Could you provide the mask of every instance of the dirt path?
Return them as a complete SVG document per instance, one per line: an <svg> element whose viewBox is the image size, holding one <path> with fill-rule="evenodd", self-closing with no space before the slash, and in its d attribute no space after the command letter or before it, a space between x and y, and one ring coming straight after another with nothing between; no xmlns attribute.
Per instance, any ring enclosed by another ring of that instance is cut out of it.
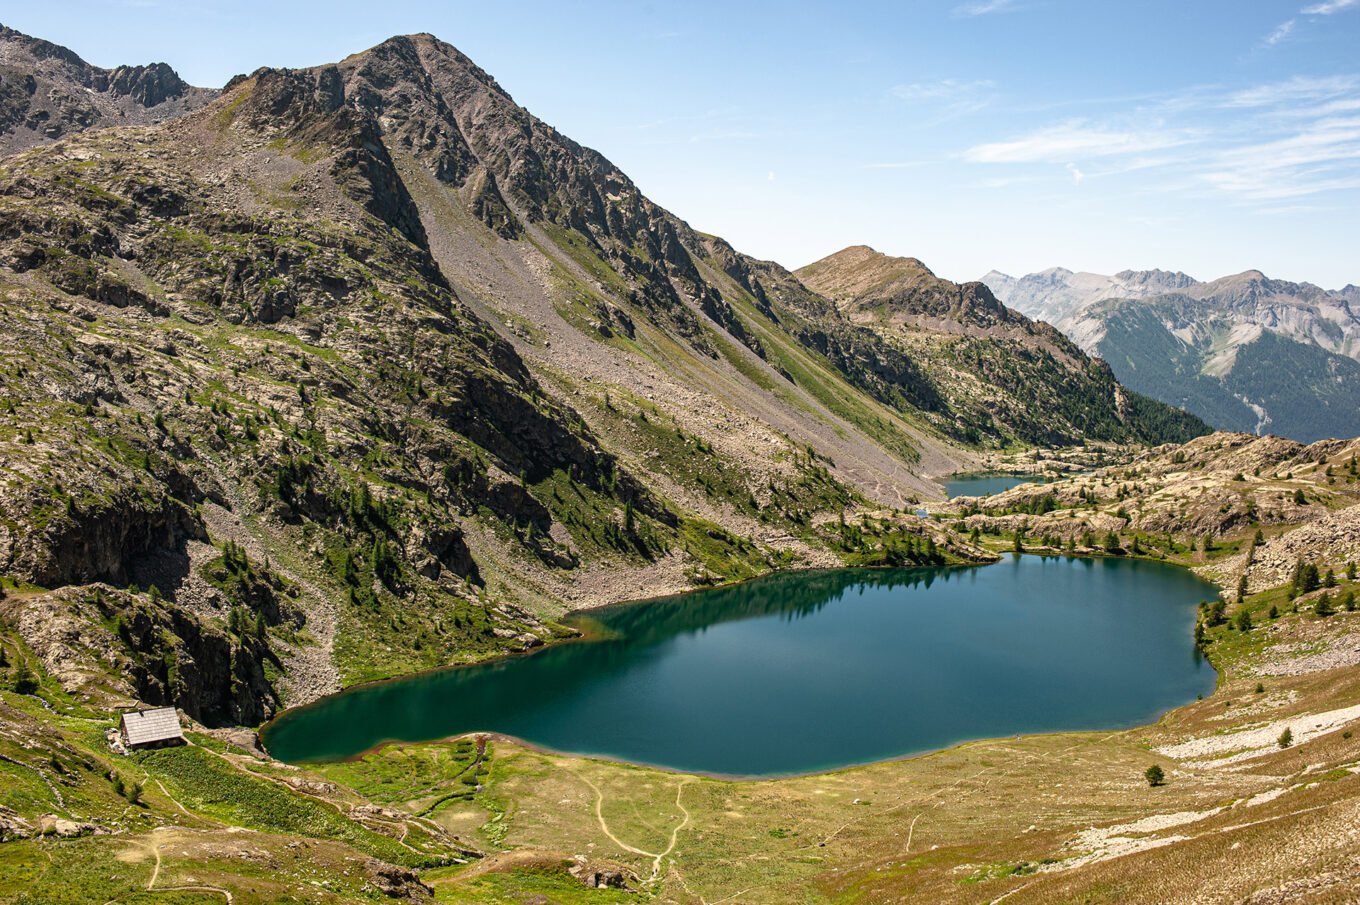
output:
<svg viewBox="0 0 1360 905"><path fill-rule="evenodd" d="M188 892L206 892L223 895L227 905L233 905L234 899L233 894L225 888L205 884L170 886L156 886L162 867L162 858L160 848L160 843L156 841L156 834L166 831L169 828L159 827L152 831L151 840L145 844L154 857L155 861L153 869L146 886L146 891L167 892L183 891Z"/></svg>
<svg viewBox="0 0 1360 905"><path fill-rule="evenodd" d="M197 815L189 811L180 801L170 794L162 782L156 778L152 778L152 780L160 790L162 794L182 812L187 816L196 819L202 819Z"/></svg>
<svg viewBox="0 0 1360 905"><path fill-rule="evenodd" d="M654 874L659 868L660 860L670 854L676 847L679 832L689 824L691 817L690 813L684 806L681 800L683 789L692 780L684 779L677 783L675 803L683 815L683 821L672 829L667 848L657 858L657 865L654 869Z"/></svg>
<svg viewBox="0 0 1360 905"><path fill-rule="evenodd" d="M155 840L155 833L159 830L153 830L151 840L146 844L154 857L155 861L154 867L151 875L147 882L147 889L152 891L159 876L162 866L162 859L159 845Z"/></svg>
<svg viewBox="0 0 1360 905"><path fill-rule="evenodd" d="M691 817L690 812L682 805L681 798L683 788L694 780L688 777L683 779L677 784L675 804L683 814L682 821L671 830L667 847L661 853L654 853L637 848L625 842L612 832L603 814L604 795L601 789L594 783L583 775L577 774L579 778L595 792L596 798L594 811L601 830L608 838L625 851L645 857L653 859L652 872L646 883L655 883L661 876L662 861L674 851L677 844L679 832L689 824Z"/></svg>

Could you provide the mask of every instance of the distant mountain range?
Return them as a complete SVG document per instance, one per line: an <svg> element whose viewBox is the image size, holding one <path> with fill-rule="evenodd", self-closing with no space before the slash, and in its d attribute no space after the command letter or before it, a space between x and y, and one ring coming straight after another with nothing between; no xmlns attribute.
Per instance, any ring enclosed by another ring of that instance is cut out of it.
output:
<svg viewBox="0 0 1360 905"><path fill-rule="evenodd" d="M1219 428L1277 434L1307 442L1321 438L1351 436L1360 431L1360 286L1328 291L1312 284L1272 279L1254 270L1202 283L1181 272L1128 270L1108 276L1055 268L1017 278L993 270L981 279L1002 301L1026 315L1053 323L1084 350L1107 361L1122 384L1162 401L1181 406Z"/></svg>

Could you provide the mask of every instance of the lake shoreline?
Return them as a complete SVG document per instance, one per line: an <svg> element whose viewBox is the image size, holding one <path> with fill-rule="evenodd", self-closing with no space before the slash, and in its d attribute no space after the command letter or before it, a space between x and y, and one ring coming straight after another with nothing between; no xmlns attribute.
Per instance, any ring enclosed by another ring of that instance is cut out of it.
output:
<svg viewBox="0 0 1360 905"><path fill-rule="evenodd" d="M1200 688L1200 698L1211 694L1220 686L1221 677L1212 663L1204 662L1214 676L1206 684L1204 679L1193 679L1194 671L1181 675L1173 671L1156 686L1149 686L1147 691L1141 691L1144 679L1136 677L1146 670L1145 665L1111 659L1111 667L1094 672L1096 676L1104 675L1106 682L1115 682L1108 694L1102 693L1100 700L1109 704L1094 708L1083 701L1078 702L1068 695L1059 693L1042 712L1032 712L1026 709L1016 709L1017 701L1009 701L1006 694L995 695L975 687L968 691L966 682L957 705L945 700L937 701L934 707L939 713L930 717L930 704L922 708L917 704L897 706L889 697L887 709L888 729L877 735L859 728L869 726L849 712L842 717L842 721L849 720L845 728L851 733L845 747L845 759L838 753L843 748L835 748L838 729L833 726L813 741L811 747L795 742L790 748L789 721L805 701L814 713L831 705L828 695L834 694L835 684L818 679L808 679L813 684L800 693L797 689L807 684L794 678L791 686L781 682L776 687L787 691L797 705L786 701L772 709L768 717L774 721L769 729L759 729L733 740L737 747L718 756L717 762L728 761L735 769L726 769L716 764L706 769L703 765L704 759L715 760L710 754L718 754L718 749L701 734L685 735L683 729L677 729L681 735L674 735L680 747L670 745L665 739L672 738L672 732L658 730L659 735L649 735L647 729L641 729L643 736L635 735L640 730L635 726L631 733L609 742L617 732L605 732L601 735L585 735L582 728L587 724L578 722L580 714L573 714L574 710L586 706L586 720L592 720L589 714L612 711L608 706L601 710L601 702L607 703L611 697L600 698L593 690L584 697L576 691L563 691L562 708L548 702L553 698L542 698L533 690L534 682L560 683L563 679L578 676L605 676L608 682L623 682L623 687L636 680L626 673L608 670L601 674L582 661L605 656L605 663L612 663L607 657L618 657L620 653L608 651L591 655L576 655L565 657L554 657L525 671L523 667L512 671L510 677L498 671L493 674L472 674L471 678L454 679L450 682L439 680L396 693L380 694L376 697L364 697L338 712L317 717L305 728L295 728L287 743L279 742L292 749L292 763L343 762L363 758L384 747L448 742L446 740L478 736L505 739L516 744L559 757L575 757L620 763L677 774L689 774L731 781L773 781L783 778L835 773L880 763L891 762L920 757L965 744L1000 738L1021 738L1032 735L1067 735L1088 732L1118 732L1156 723L1169 712L1191 703L1189 695L1195 693L1196 682ZM1071 662L1056 670L1046 670L1029 681L1036 684L1035 691L1040 693L1055 682L1067 682L1062 676L1075 670L1082 671L1090 664L1080 665L1094 657L1099 660L1101 645L1107 645L1111 626L1086 628L1084 622L1072 620L1072 606L1079 603L1089 591L1113 596L1103 597L1118 606L1113 610L1105 609L1099 619L1112 619L1127 618L1127 607L1137 606L1138 594L1122 595L1122 589L1130 580L1129 573L1113 565L1092 574L1092 578L1064 578L1072 590L1057 610L1050 608L1025 613L1023 603L1037 599L1034 595L1035 581L1051 581L1058 573L1038 572L1043 566L1033 564L1027 569L1021 569L1013 579L1008 576L993 576L980 587L984 593L975 606L984 607L980 612L994 611L1002 620L1001 625L1010 625L1008 632L1020 626L1035 625L1036 638L1047 638L1047 631L1043 629L1044 621L1053 622L1061 641L1029 640L1020 649L1031 648L1021 656L1029 657L1024 663L1044 663L1046 656L1040 649L1047 644L1058 644L1069 651L1078 652L1076 659L1064 657ZM667 612L645 618L635 616L639 621L629 622L626 615L619 629L622 636L641 644L641 648L635 648L634 656L644 656L655 644L669 644L674 637L690 637L698 629L700 636L714 626L749 625L749 619L778 618L779 614L796 614L796 623L806 619L826 619L831 610L823 611L823 606L847 599L846 595L865 595L865 587L855 576L865 579L886 572L912 573L914 569L871 569L867 567L851 567L851 569L786 569L763 576L767 581L771 578L799 576L829 576L836 573L843 573L841 580L812 588L800 583L796 586L806 592L804 599L792 599L777 587L740 598L740 604L722 599L711 599L709 605L685 616L676 615L686 611L683 604ZM572 626L579 631L573 636L525 651L511 652L473 664L463 664L447 667L356 685L315 702L286 710L261 728L261 739L267 749L276 730L291 724L292 720L317 708L324 702L335 704L336 698L366 689L375 689L417 679L464 672L469 665L489 665L514 661L529 653L542 653L570 646L567 642L608 640L612 627L593 625L593 612L625 608L642 608L640 604L675 603L695 595L691 592L678 595L660 595L630 602L619 602L572 613L571 618L580 620ZM926 614L937 622L937 629L949 633L937 638L951 638L951 644L967 645L974 632L966 627L961 631L954 621L977 618L979 610L949 606L943 616L930 595L930 585L934 580L929 574L954 574L961 569L976 570L980 563L966 563L942 569L920 569L924 576L913 578L904 577L893 580L870 581L868 591L871 597L875 592L885 601L878 606L900 607L900 588L907 585L921 595L915 607L902 610L904 616L889 616L889 622L884 625L885 634L897 638L903 628L899 624L901 618L917 619ZM864 685L865 678L855 679L863 688L857 691L854 686L847 686L841 693L855 693L859 698L864 690L892 688L893 676L929 675L931 679L926 679L926 688L937 673L931 670L929 655L910 656L911 645L907 644L906 659L912 663L911 667L896 667L884 664L883 655L874 659L872 649L865 653L865 661L881 673ZM499 728L473 728L449 727L457 730L447 735L423 735L427 728L438 732L442 700L455 701L461 698L446 698L450 694L473 696L460 699L469 703L460 707L460 712L442 718L445 723L456 723L461 719L469 719L464 725L487 725L475 715L485 709L483 716L492 716L491 725L508 721L514 728L503 725ZM1093 565L1101 561L1112 562L1126 561L1134 562L1134 558L1118 557L1081 557L1063 553L1053 554L1031 554L1021 558L1013 554L997 558L1001 562L1013 562L1018 568L1025 558L1043 562L1049 561L1084 562ZM1138 580L1161 582L1170 580L1172 584L1152 584L1157 593L1172 593L1167 602L1179 602L1179 606L1187 606L1195 593L1192 589L1187 597L1185 585L1176 584L1181 578L1159 578L1159 572L1137 573ZM1166 629L1147 629L1143 644L1154 644L1145 651L1157 651L1156 657L1174 656L1175 649L1167 639L1172 630L1178 638L1181 631L1167 625ZM526 725L521 721L540 718L525 715L542 706L551 706L554 720L544 725L545 741L526 739ZM725 679L736 683L733 689L744 689L744 680L741 676L747 662L741 652L726 659ZM782 656L785 670L793 663L802 664L794 648L794 660L789 660L789 651L778 655L786 641L779 641L779 636L752 636L748 631L742 645L749 645L752 637L770 637L771 649L777 657ZM376 735L380 732L393 731L392 736L364 746L361 750L350 745L355 742L363 743L364 729L349 728L346 720L357 720ZM622 720L625 713L636 713L636 694L625 691L611 691L610 695L623 694L623 698L616 699L627 703L615 707ZM941 603L958 603L953 597L976 594L970 584L959 584L944 592ZM421 716L381 716L391 708L435 714L428 727L423 727ZM978 701L986 702L977 711L976 722L981 730L978 735L967 734L967 723L956 714L973 713ZM737 766L745 756L757 764L769 763L771 770L765 773L763 769L747 770ZM1194 578L1207 588L1210 584L1175 563L1158 563L1174 567L1176 573L1187 578ZM872 753L872 748L881 743L894 747L900 743L907 743L896 753L882 754ZM845 622L846 615L831 615L832 621L821 623L820 631L835 630L836 624ZM321 733L320 738L331 739L320 743L320 752L312 757L305 751L318 751L318 743L306 740L310 729ZM494 697L495 704L487 705L486 694L515 695L506 701L524 701L526 704L508 704ZM690 713L690 721L694 720L692 709L696 701L703 701L701 690L698 698L691 697L687 704L683 704L677 714ZM604 741L605 746L619 748L619 754L592 750L594 737ZM864 633L864 619L877 618L875 610L864 611L861 606L857 632ZM1008 723L1016 726L1019 731L987 732L986 723L1004 727ZM999 675L1003 676L1010 667L1002 663L1004 656L999 660L986 666L992 670L1002 670ZM1097 631L1090 646L1085 645L1080 635L1081 631ZM767 670L760 674L765 682L778 681L778 671L771 675ZM726 719L733 719L733 710L724 693L718 699L728 704ZM852 651L857 651L859 642L842 637L842 649L848 641ZM741 582L733 582L717 591L729 591L752 580ZM370 709L379 708L372 713L379 719L370 719L360 716L366 708ZM854 758L855 747L870 748L862 758ZM1142 700L1154 708L1151 712L1138 713ZM940 743L930 744L930 736L944 736ZM704 666L697 673L691 665L689 675L704 675ZM919 739L922 743L920 747L911 746L912 739ZM771 754L779 753L778 757L765 757L763 750ZM865 705L874 707L874 713L882 715L877 705ZM632 738L631 742L623 742L621 749L618 743L625 738ZM1102 715L1115 718L1107 722L1102 720ZM914 644L934 644L929 641L918 641ZM781 695L776 694L772 701L781 701ZM684 766L684 762L696 763L695 767ZM714 611L732 615L714 616ZM655 757L645 754L650 747ZM743 652L757 649L743 646ZM1083 582L1096 581L1088 588ZM986 610L1000 605L1002 610ZM872 701L874 695L870 695L865 701ZM352 754L343 750L349 746ZM920 670L926 670L929 674L921 674ZM1169 694L1172 701L1165 702ZM336 750L335 756L327 753ZM919 587L923 579L925 587ZM1138 585L1126 585L1136 589ZM1020 585L1011 585L1018 580ZM672 762L663 762L673 757ZM995 599L999 603L988 603ZM1119 716L1121 709L1125 716ZM724 627L723 631L733 631ZM846 656L844 651L838 656ZM921 638L929 637L922 633ZM559 687L551 685L542 687Z"/></svg>

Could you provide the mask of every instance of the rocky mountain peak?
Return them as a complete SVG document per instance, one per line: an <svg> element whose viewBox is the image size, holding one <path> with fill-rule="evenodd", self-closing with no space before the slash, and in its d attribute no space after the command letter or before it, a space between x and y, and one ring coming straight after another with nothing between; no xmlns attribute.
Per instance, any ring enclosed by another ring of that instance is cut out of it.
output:
<svg viewBox="0 0 1360 905"><path fill-rule="evenodd" d="M1145 270L1129 270L1119 271L1113 278L1126 287L1134 287L1164 291L1172 291L1197 285L1198 281L1181 271L1168 271L1159 269Z"/></svg>
<svg viewBox="0 0 1360 905"><path fill-rule="evenodd" d="M33 37L6 26L0 23L0 63L11 64L26 56L29 60L52 60L79 69L91 68L86 62L70 49L39 38Z"/></svg>
<svg viewBox="0 0 1360 905"><path fill-rule="evenodd" d="M174 118L209 103L219 92L188 85L168 64L162 62L105 69L90 64L69 49L0 25L0 154L21 150L94 128L112 125L152 123Z"/></svg>
<svg viewBox="0 0 1360 905"><path fill-rule="evenodd" d="M846 248L799 270L797 274L809 287L835 301L845 310L865 314L875 310L888 317L928 317L985 323L1008 322L1015 317L981 281L957 284L939 277L917 258L888 256L863 244Z"/></svg>
<svg viewBox="0 0 1360 905"><path fill-rule="evenodd" d="M96 83L96 87L101 83L113 98L131 97L144 107L158 106L168 100L181 97L192 88L165 62L157 62L149 65L135 66L120 66L104 74Z"/></svg>

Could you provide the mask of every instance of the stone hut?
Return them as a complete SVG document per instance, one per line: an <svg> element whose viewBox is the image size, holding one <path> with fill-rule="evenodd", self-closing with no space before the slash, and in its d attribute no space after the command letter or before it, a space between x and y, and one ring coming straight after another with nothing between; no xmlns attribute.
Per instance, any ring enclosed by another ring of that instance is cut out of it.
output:
<svg viewBox="0 0 1360 905"><path fill-rule="evenodd" d="M149 709L121 714L120 734L124 745L130 750L167 747L187 743L181 730L178 714L174 706Z"/></svg>

